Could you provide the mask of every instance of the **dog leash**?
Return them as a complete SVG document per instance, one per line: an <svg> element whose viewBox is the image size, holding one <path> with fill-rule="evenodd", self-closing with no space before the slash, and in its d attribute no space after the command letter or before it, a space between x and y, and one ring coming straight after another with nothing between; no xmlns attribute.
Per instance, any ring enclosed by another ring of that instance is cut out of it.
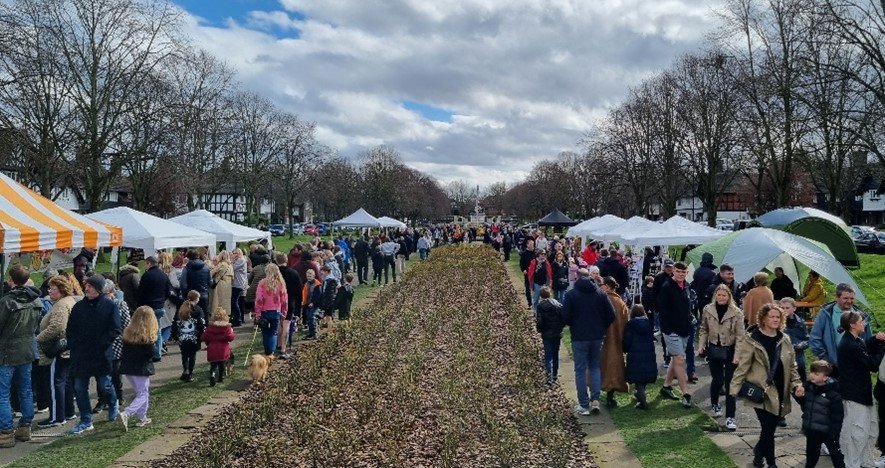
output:
<svg viewBox="0 0 885 468"><path fill-rule="evenodd" d="M253 337L248 351L246 357L244 361L244 367L248 367L249 361L249 357L251 354L254 348L255 339L256 339L258 331L259 331L259 327L255 326L254 328Z"/></svg>

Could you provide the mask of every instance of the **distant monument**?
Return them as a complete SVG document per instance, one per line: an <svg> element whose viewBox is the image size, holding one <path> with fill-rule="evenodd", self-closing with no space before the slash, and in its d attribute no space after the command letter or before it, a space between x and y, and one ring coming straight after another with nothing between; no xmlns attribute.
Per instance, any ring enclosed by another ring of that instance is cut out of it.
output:
<svg viewBox="0 0 885 468"><path fill-rule="evenodd" d="M479 198L477 198L475 202L475 206L473 211L470 215L470 224L482 224L486 223L486 216L483 209L479 203Z"/></svg>

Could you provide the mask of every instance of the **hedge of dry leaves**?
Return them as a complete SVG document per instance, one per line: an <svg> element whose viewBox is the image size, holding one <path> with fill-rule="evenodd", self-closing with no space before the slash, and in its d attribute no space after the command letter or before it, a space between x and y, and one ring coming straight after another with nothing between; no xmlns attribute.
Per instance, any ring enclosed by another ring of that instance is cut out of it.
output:
<svg viewBox="0 0 885 468"><path fill-rule="evenodd" d="M529 315L512 291L505 269L491 249L472 246L436 248L429 260L412 267L401 283L383 289L371 306L356 311L350 332L338 327L325 338L300 351L296 359L276 363L272 375L262 387L249 390L240 403L227 409L202 433L157 466L168 467L193 466L406 466L410 467L571 466L593 465L561 389L545 387L538 340Z"/></svg>

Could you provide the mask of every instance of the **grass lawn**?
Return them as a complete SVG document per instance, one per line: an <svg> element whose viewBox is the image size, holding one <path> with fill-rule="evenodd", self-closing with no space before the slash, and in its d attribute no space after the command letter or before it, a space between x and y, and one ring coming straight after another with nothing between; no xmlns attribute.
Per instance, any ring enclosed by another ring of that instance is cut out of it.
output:
<svg viewBox="0 0 885 468"><path fill-rule="evenodd" d="M166 426L182 417L189 411L204 404L211 398L222 391L242 386L244 371L241 364L237 367L235 379L226 379L224 383L212 387L208 387L209 371L209 363L203 363L195 367L195 382L187 383L176 380L159 387L152 388L149 415L152 420L151 424L143 428L130 427L129 432L124 432L118 422L110 422L106 420L107 413L100 413L94 420L95 430L81 436L68 436L47 445L6 466L13 467L36 467L75 468L109 466L118 458L150 438L163 432ZM248 339L233 343L233 351L244 359L249 344Z"/></svg>

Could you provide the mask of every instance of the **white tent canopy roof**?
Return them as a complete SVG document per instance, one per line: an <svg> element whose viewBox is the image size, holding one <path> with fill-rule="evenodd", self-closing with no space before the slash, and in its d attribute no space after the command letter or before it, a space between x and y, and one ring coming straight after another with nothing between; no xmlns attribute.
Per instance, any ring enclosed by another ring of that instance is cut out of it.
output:
<svg viewBox="0 0 885 468"><path fill-rule="evenodd" d="M627 220L603 232L596 232L594 237L600 240L625 242L624 236L632 234L633 232L645 230L658 226L660 224L638 216L633 216Z"/></svg>
<svg viewBox="0 0 885 468"><path fill-rule="evenodd" d="M376 218L367 212L362 207L349 216L333 222L333 226L348 227L381 227L382 223Z"/></svg>
<svg viewBox="0 0 885 468"><path fill-rule="evenodd" d="M700 244L723 237L726 232L695 223L679 215L675 215L662 224L654 223L643 229L636 229L621 236L624 242L640 247L651 246L664 246L677 245Z"/></svg>
<svg viewBox="0 0 885 468"><path fill-rule="evenodd" d="M407 227L406 224L398 220L385 216L383 216L377 219L381 224L382 227L391 228L398 228L402 229Z"/></svg>
<svg viewBox="0 0 885 468"><path fill-rule="evenodd" d="M232 250L236 243L263 239L267 239L268 243L268 247L272 247L272 233L251 228L225 220L206 210L199 209L192 212L172 218L171 221L214 234L219 242L225 242L225 249Z"/></svg>
<svg viewBox="0 0 885 468"><path fill-rule="evenodd" d="M577 225L570 228L566 234L568 237L579 236L595 238L596 236L625 222L625 219L613 215L607 214L602 216L593 218L582 222Z"/></svg>
<svg viewBox="0 0 885 468"><path fill-rule="evenodd" d="M216 236L212 234L126 207L117 207L85 215L91 219L104 223L120 226L123 232L122 247L142 249L149 255L156 251L168 248L207 246L214 252Z"/></svg>
<svg viewBox="0 0 885 468"><path fill-rule="evenodd" d="M734 266L735 278L749 278L755 273L764 269L772 270L778 266L785 267L785 273L789 276L796 275L794 260L817 272L823 277L834 283L846 283L854 288L858 300L865 304L869 303L851 276L824 246L799 236L774 229L762 228L752 228L740 231L727 251L722 262ZM799 284L798 278L793 277L794 283Z"/></svg>

